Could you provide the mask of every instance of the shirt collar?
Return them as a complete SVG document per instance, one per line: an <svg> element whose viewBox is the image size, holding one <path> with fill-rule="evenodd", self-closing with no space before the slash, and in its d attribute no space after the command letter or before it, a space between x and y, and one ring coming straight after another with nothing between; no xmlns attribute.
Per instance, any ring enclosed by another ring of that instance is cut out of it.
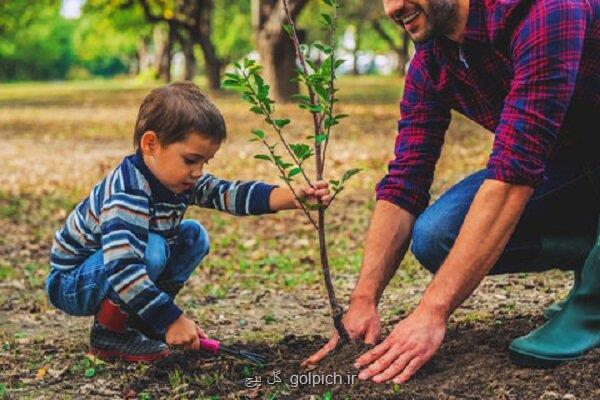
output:
<svg viewBox="0 0 600 400"><path fill-rule="evenodd" d="M154 174L149 169L145 163L140 150L137 150L134 155L130 156L130 160L137 169L139 170L149 183L152 194L152 198L157 202L166 202L173 203L179 201L178 195L172 192L158 180Z"/></svg>
<svg viewBox="0 0 600 400"><path fill-rule="evenodd" d="M469 5L469 13L465 29L464 40L472 40L480 42L487 42L488 38L487 25L486 26L487 19L486 0L470 0Z"/></svg>

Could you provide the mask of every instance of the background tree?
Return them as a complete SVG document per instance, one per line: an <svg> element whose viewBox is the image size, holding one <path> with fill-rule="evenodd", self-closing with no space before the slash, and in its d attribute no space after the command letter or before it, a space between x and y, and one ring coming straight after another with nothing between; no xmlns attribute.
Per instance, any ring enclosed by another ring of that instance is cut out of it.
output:
<svg viewBox="0 0 600 400"><path fill-rule="evenodd" d="M265 79L270 85L273 98L277 101L289 101L292 95L297 94L299 89L298 82L294 80L295 75L295 64L296 58L292 41L283 28L286 18L282 0L252 0L252 23L256 46L260 56L261 64L264 68L263 73ZM288 0L290 15L295 20L309 0Z"/></svg>

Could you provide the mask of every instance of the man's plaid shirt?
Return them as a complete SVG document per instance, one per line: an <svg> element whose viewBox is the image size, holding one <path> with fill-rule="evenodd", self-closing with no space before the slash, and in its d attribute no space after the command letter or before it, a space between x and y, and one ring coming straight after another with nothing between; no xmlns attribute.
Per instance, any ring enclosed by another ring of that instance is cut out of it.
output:
<svg viewBox="0 0 600 400"><path fill-rule="evenodd" d="M377 199L389 200L417 216L427 207L434 170L449 122L451 109L458 111L495 134L493 149L487 164L487 178L512 183L534 186L542 180L547 164L559 159L592 158L600 161L600 0L471 0L468 20L462 46L444 37L438 37L418 46L406 78L404 92L400 107L401 115L395 147L395 159L389 163L389 173L377 184Z"/></svg>

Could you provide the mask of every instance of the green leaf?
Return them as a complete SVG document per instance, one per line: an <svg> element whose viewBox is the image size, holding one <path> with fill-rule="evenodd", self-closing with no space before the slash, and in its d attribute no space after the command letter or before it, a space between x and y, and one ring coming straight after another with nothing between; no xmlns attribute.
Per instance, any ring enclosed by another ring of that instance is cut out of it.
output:
<svg viewBox="0 0 600 400"><path fill-rule="evenodd" d="M265 135L264 131L261 129L252 129L252 133L258 138L260 139L264 139Z"/></svg>
<svg viewBox="0 0 600 400"><path fill-rule="evenodd" d="M338 123L334 118L327 117L324 121L324 126L325 128L329 128L330 127L338 124Z"/></svg>
<svg viewBox="0 0 600 400"><path fill-rule="evenodd" d="M337 180L329 180L329 183L333 186L337 186L339 185L339 181Z"/></svg>
<svg viewBox="0 0 600 400"><path fill-rule="evenodd" d="M242 99L243 100L252 104L257 104L253 94L249 92L244 92L241 97Z"/></svg>
<svg viewBox="0 0 600 400"><path fill-rule="evenodd" d="M355 169L351 169L345 172L341 180L342 183L346 181L361 171L361 169L359 168L353 168Z"/></svg>
<svg viewBox="0 0 600 400"><path fill-rule="evenodd" d="M264 114L263 110L259 107L258 106L254 106L250 108L250 112L251 111L257 114L264 115Z"/></svg>
<svg viewBox="0 0 600 400"><path fill-rule="evenodd" d="M328 14L323 13L321 16L325 25L328 27L331 27L333 24L331 16Z"/></svg>
<svg viewBox="0 0 600 400"><path fill-rule="evenodd" d="M324 393L322 397L322 400L332 400L333 398L331 391L328 391Z"/></svg>
<svg viewBox="0 0 600 400"><path fill-rule="evenodd" d="M293 35L293 26L290 24L283 24L283 27L286 32L291 36Z"/></svg>
<svg viewBox="0 0 600 400"><path fill-rule="evenodd" d="M312 112L319 113L323 111L323 107L321 105L317 104L315 105L311 105L307 108Z"/></svg>
<svg viewBox="0 0 600 400"><path fill-rule="evenodd" d="M96 372L94 368L88 368L87 370L86 368L84 375L86 378L90 378L94 377Z"/></svg>
<svg viewBox="0 0 600 400"><path fill-rule="evenodd" d="M272 122L279 128L281 128L287 125L291 122L289 119L276 119Z"/></svg>
<svg viewBox="0 0 600 400"><path fill-rule="evenodd" d="M309 145L307 144L299 143L297 144L290 144L290 147L295 156L300 160L304 160L311 156L311 150Z"/></svg>
<svg viewBox="0 0 600 400"><path fill-rule="evenodd" d="M286 182L292 182L292 179L289 178L282 175L280 175L279 178Z"/></svg>
<svg viewBox="0 0 600 400"><path fill-rule="evenodd" d="M296 167L289 171L288 177L290 177L290 178L301 173L302 172L301 168L297 167Z"/></svg>
<svg viewBox="0 0 600 400"><path fill-rule="evenodd" d="M340 120L341 119L349 117L349 114L337 114L339 115L335 115L335 117L334 117L336 121Z"/></svg>
<svg viewBox="0 0 600 400"><path fill-rule="evenodd" d="M326 134L320 134L315 137L315 142L317 143L321 143L327 139L328 135Z"/></svg>
<svg viewBox="0 0 600 400"><path fill-rule="evenodd" d="M263 154L259 154L254 156L255 160L256 159L262 160L269 161L271 162L272 160L270 156Z"/></svg>
<svg viewBox="0 0 600 400"><path fill-rule="evenodd" d="M223 81L222 86L225 88L236 88L240 86L241 86L239 82L239 81L234 80L230 79L227 79Z"/></svg>
<svg viewBox="0 0 600 400"><path fill-rule="evenodd" d="M245 70L246 69L254 65L255 63L255 61L247 58L243 60L244 66Z"/></svg>
<svg viewBox="0 0 600 400"><path fill-rule="evenodd" d="M324 3L330 6L333 6L333 0L323 0Z"/></svg>
<svg viewBox="0 0 600 400"><path fill-rule="evenodd" d="M319 42L316 42L312 45L326 54L330 54L333 50L331 46L325 45Z"/></svg>
<svg viewBox="0 0 600 400"><path fill-rule="evenodd" d="M335 69L339 68L340 66L346 62L347 61L343 59L339 59L335 61Z"/></svg>
<svg viewBox="0 0 600 400"><path fill-rule="evenodd" d="M296 95L292 95L291 98L300 102L310 103L310 99L309 96L301 94L294 94Z"/></svg>

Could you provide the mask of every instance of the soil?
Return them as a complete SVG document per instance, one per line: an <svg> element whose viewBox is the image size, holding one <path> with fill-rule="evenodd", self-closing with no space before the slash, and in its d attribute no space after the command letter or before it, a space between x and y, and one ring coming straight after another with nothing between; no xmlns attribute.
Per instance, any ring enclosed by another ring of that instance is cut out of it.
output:
<svg viewBox="0 0 600 400"><path fill-rule="evenodd" d="M212 374L217 380L196 380L185 385L185 394L202 398L291 399L511 399L600 399L600 375L597 370L600 359L600 351L594 351L577 362L566 364L550 370L520 368L510 363L507 349L511 340L539 324L543 320L521 317L512 319L498 319L493 325L467 322L451 327L440 352L405 385L375 384L351 378L359 372L351 366L355 358L368 349L365 345L353 343L340 348L314 369L301 369L299 363L327 341L322 337L298 337L291 335L272 346L261 344L243 345L243 348L266 355L270 359L263 368L228 357L212 358L208 355L178 352L150 367L145 376L130 387L134 392L152 391L153 383L163 381L176 369L191 374ZM328 378L329 384L323 383Z"/></svg>

